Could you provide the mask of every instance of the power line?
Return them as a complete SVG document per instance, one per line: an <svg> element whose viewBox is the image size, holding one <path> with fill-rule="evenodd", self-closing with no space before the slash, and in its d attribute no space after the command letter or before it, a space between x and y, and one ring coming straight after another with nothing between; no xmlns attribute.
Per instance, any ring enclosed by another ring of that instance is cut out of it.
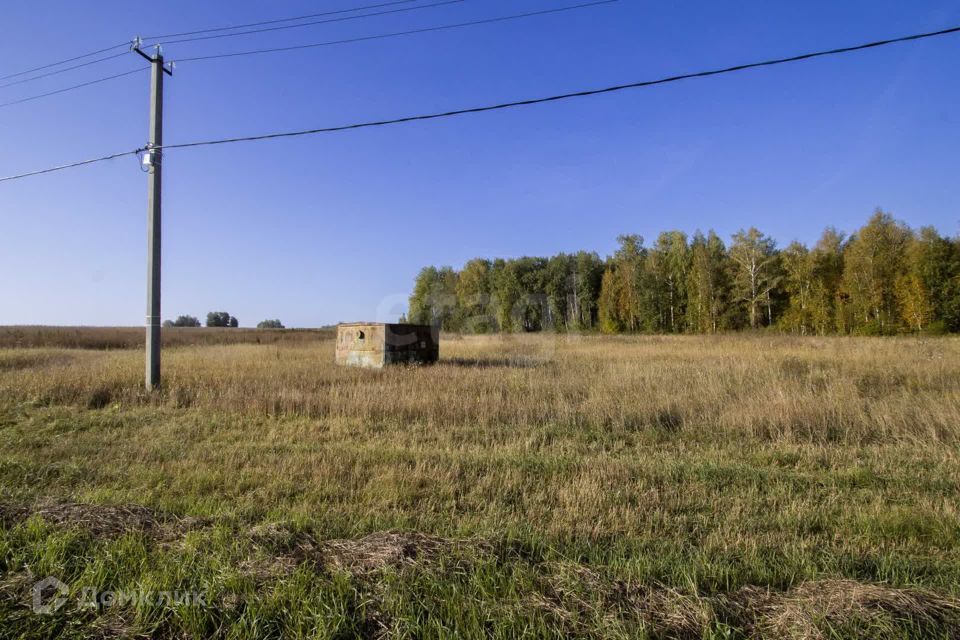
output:
<svg viewBox="0 0 960 640"><path fill-rule="evenodd" d="M9 181L22 178L44 174L95 163L110 160L117 158L140 153L144 149L137 149L130 151L116 153L101 157L48 168L16 175L0 178L0 182Z"/></svg>
<svg viewBox="0 0 960 640"><path fill-rule="evenodd" d="M392 1L352 8L251 23L240 25L228 26L157 36L146 36L144 40L162 40L168 38L226 31L248 27L296 21L316 17L335 15L401 4L408 4L419 0L394 0ZM446 1L421 6L340 18L279 27L193 38L185 38L164 43L173 44L232 36L247 35L270 31L279 30L382 15L405 11L410 11L463 2L467 0L444 0ZM120 52L108 56L28 78L24 78L0 85L0 89L33 81L125 56L126 52ZM128 42L65 60L7 76L0 77L0 81L29 74L33 72L50 68L123 47L129 47Z"/></svg>
<svg viewBox="0 0 960 640"><path fill-rule="evenodd" d="M960 25L950 28L845 47L711 70L666 77L654 80L642 81L551 96L443 112L315 129L167 145L157 148L164 149L176 149L299 136L375 127L492 111L602 94L675 82L683 80L713 76L757 68L807 60L815 58L849 53L894 44L936 37L960 32ZM0 178L0 182L56 171L141 152L143 148L104 157L8 177Z"/></svg>
<svg viewBox="0 0 960 640"><path fill-rule="evenodd" d="M162 44L168 45L207 40L248 35L324 24L354 20L391 14L415 11L465 2L467 0L443 0L435 3L396 9L392 9L352 16L344 16L322 20L307 22L299 24L270 27L232 33L225 33L169 40Z"/></svg>
<svg viewBox="0 0 960 640"><path fill-rule="evenodd" d="M405 123L416 121L429 120L538 104L580 97L590 96L675 82L683 80L727 74L757 68L807 60L819 57L838 55L892 44L929 38L960 32L960 25L946 29L828 50L704 71L671 76L653 80L642 81L551 96L436 113L330 127L288 132L168 145L164 145L165 149L184 148L307 135Z"/></svg>
<svg viewBox="0 0 960 640"><path fill-rule="evenodd" d="M394 0L394 1L339 10L310 14L294 17L269 20L230 26L226 26L153 36L144 36L144 40L162 40L168 38L172 38L224 31L286 22L290 22L325 16L334 15L395 5L412 3L419 0Z"/></svg>
<svg viewBox="0 0 960 640"><path fill-rule="evenodd" d="M145 36L144 40L158 40L226 31L250 27L299 21L311 18L342 14L402 4L408 4L419 0L393 0L391 1L351 8L250 23L154 36ZM0 81L6 80L49 69L121 48L129 48L130 42L128 41L66 59L10 74L0 76ZM51 76L123 56L126 52L116 54L37 76L0 85L3 88ZM319 24L326 21L301 25L292 25L284 28L290 28L312 24ZM245 33L256 33L260 31L214 36L221 37L228 35L245 35ZM196 39L191 38L177 41L178 42L188 42ZM428 7L416 7L409 10ZM382 15L375 13L368 16ZM466 0L452 0L458 2Z"/></svg>
<svg viewBox="0 0 960 640"><path fill-rule="evenodd" d="M596 0L591 2L563 7L446 25L362 37L285 47L185 58L177 62L190 62L214 59L313 48L388 38L472 26L502 22L517 19L576 10L615 2L619 0ZM11 106L97 84L136 73L145 67L97 79L57 90L3 103L0 103L0 108ZM5 87L40 78L122 56L124 52L65 69L0 86L0 90ZM466 0L447 0L444 2L432 5L421 5L421 9Z"/></svg>
<svg viewBox="0 0 960 640"><path fill-rule="evenodd" d="M149 67L143 67L100 78L64 88L3 103L0 103L0 108L11 106L35 100L46 97L63 93L126 76L131 75L149 69Z"/></svg>
<svg viewBox="0 0 960 640"><path fill-rule="evenodd" d="M0 89L20 84L29 82L81 68L125 56L129 53L125 51L101 58L56 70L32 77L20 79L0 85Z"/></svg>
<svg viewBox="0 0 960 640"><path fill-rule="evenodd" d="M129 47L130 42L128 41L123 43L104 48L60 61L39 66L34 68L0 77L0 81L29 74L34 72L43 70L103 53L123 47Z"/></svg>
<svg viewBox="0 0 960 640"><path fill-rule="evenodd" d="M506 21L576 10L617 2L619 0L596 0L591 2L549 9L458 23L380 34L300 45L252 50L228 53L182 58L177 59L179 63L211 60L216 59L299 50L367 41L453 29L480 25L497 23Z"/></svg>

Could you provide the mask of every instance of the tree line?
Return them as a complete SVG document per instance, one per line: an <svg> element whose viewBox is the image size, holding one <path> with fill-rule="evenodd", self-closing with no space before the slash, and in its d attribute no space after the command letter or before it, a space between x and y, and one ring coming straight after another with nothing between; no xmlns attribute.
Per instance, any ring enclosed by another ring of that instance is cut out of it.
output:
<svg viewBox="0 0 960 640"><path fill-rule="evenodd" d="M207 314L206 321L206 327L212 327L239 328L239 323L236 317L224 311L212 311ZM186 315L180 315L174 320L168 320L163 323L163 327L201 327L201 322L197 317ZM257 329L284 329L285 327L279 319L270 319L259 322L257 325Z"/></svg>
<svg viewBox="0 0 960 640"><path fill-rule="evenodd" d="M960 332L960 239L942 237L932 226L914 230L879 208L864 226L848 237L833 228L827 228L812 249L797 241L779 249L773 239L754 228L738 231L727 244L715 233L665 231L648 247L640 235L622 235L616 253L604 259L594 252L511 259L472 259L459 272L450 267L426 267L419 272L409 302L409 312L401 321L439 325L443 330L472 333L539 331L575 331L683 333L705 333L771 327L802 335L851 334L886 335L904 332Z"/></svg>

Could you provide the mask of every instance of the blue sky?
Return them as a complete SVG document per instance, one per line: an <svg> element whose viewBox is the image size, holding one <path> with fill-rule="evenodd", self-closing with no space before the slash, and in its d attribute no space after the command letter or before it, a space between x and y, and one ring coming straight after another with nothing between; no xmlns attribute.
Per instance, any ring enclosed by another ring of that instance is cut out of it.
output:
<svg viewBox="0 0 960 640"><path fill-rule="evenodd" d="M956 82L960 35L732 75L489 114L354 132L169 152L164 162L163 318L224 308L246 325L277 316L291 327L398 316L419 268L428 264L459 266L472 257L542 255L586 249L609 254L621 233L638 233L651 240L663 229L715 229L726 238L740 227L757 226L784 245L793 239L814 242L826 224L853 231L879 205L914 226L932 224L950 236L959 232L960 83ZM960 4L944 1L676 2L620 1L608 6L506 23L290 53L181 64L166 85L165 139L169 143L326 126L552 94L747 62L960 24ZM0 185L0 324L142 325L145 305L145 176L131 157ZM0 76L116 43L138 34L174 32L373 4L365 0L265 2L55 2L6 2L0 27ZM148 76L144 73L0 110L0 176L142 146L147 136ZM573 4L578 0L469 0L446 7L260 35L167 46L166 59L361 36ZM142 61L131 56L0 91L0 103L137 67Z"/></svg>

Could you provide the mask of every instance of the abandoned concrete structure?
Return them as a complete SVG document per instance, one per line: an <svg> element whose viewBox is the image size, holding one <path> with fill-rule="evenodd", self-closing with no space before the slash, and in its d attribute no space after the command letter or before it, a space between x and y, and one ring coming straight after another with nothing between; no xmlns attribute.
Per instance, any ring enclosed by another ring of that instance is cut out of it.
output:
<svg viewBox="0 0 960 640"><path fill-rule="evenodd" d="M424 364L436 362L439 356L439 329L426 325L373 323L343 323L338 325L335 363L343 365L378 368L391 364L408 363Z"/></svg>

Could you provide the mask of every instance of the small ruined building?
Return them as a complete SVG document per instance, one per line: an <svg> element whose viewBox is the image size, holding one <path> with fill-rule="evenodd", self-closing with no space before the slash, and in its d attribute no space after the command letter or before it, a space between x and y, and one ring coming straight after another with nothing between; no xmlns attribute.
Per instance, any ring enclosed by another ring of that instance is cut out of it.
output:
<svg viewBox="0 0 960 640"><path fill-rule="evenodd" d="M343 323L338 325L336 351L336 364L376 368L391 364L406 363L424 364L436 362L439 356L439 329L426 325L373 323Z"/></svg>

